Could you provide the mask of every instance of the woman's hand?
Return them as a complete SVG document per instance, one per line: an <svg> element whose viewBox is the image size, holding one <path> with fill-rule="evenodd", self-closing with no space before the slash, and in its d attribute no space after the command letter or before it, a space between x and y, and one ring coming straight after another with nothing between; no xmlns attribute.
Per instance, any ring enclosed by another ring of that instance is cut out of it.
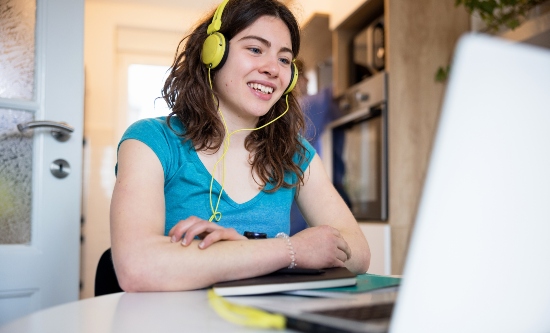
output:
<svg viewBox="0 0 550 333"><path fill-rule="evenodd" d="M298 233L291 237L291 242L296 254L296 263L298 267L305 268L313 268L318 269L336 267L344 267L346 261L351 258L351 249L338 230L328 225L321 225L323 226L311 227L306 229Z"/></svg>
<svg viewBox="0 0 550 333"><path fill-rule="evenodd" d="M248 240L245 236L238 234L235 229L223 227L215 223L204 220L194 216L188 218L180 221L170 230L169 235L172 242L175 242L182 239L182 245L185 246L191 244L192 240L197 236L202 240L199 244L199 248L205 249L216 242L224 240Z"/></svg>

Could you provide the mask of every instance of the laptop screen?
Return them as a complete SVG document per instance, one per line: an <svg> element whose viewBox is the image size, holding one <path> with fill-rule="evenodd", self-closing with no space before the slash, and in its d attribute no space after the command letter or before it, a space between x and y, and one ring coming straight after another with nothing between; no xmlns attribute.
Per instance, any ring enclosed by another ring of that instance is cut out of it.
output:
<svg viewBox="0 0 550 333"><path fill-rule="evenodd" d="M520 44L478 34L463 36L457 46L431 157L405 266L403 280L391 325L391 332L549 332L550 290L550 204L550 50Z"/></svg>

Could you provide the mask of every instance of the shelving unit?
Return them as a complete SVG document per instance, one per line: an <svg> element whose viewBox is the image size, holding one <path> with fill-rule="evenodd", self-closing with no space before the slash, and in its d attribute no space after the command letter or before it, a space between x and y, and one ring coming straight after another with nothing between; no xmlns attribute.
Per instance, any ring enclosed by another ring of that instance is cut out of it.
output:
<svg viewBox="0 0 550 333"><path fill-rule="evenodd" d="M389 183L389 223L391 231L391 274L402 274L403 266L407 251L410 232L412 228L427 166L442 101L445 85L435 82L434 77L438 67L448 64L459 36L470 30L470 18L466 11L454 6L454 1L427 0L365 0L352 13L335 26L332 32L332 46L334 90L335 97L340 97L350 85L350 45L356 33L382 14L384 15L385 35L386 72L388 76L388 99Z"/></svg>
<svg viewBox="0 0 550 333"><path fill-rule="evenodd" d="M334 93L335 97L340 97L350 85L350 58L349 53L354 36L369 23L380 16L384 14L384 0L369 0L362 3L353 13L346 18L333 30L332 37L332 45L333 43L332 55L334 64L333 71L333 75Z"/></svg>

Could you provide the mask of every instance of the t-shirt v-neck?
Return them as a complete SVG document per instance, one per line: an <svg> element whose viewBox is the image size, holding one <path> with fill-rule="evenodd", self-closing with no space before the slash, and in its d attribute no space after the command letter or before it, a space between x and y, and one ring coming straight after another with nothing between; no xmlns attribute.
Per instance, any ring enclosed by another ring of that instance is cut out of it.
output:
<svg viewBox="0 0 550 333"><path fill-rule="evenodd" d="M214 206L218 199L219 192L222 188L222 186L216 178L212 177L212 173L209 171L200 158L197 151L194 148L190 154L192 158L194 158L196 163L202 167L201 169L199 166L199 171L202 171L207 177L211 179L213 189L212 198ZM239 203L233 200L229 194L223 189L222 197L226 200L233 206L237 208L245 205L252 204L262 196L265 192L260 190L257 194L245 202ZM214 197L214 192L218 193Z"/></svg>
<svg viewBox="0 0 550 333"><path fill-rule="evenodd" d="M171 228L180 221L194 215L207 221L211 217L210 190L211 174L202 162L190 141L185 140L180 136L185 131L182 123L175 117L170 118L172 129L167 126L166 117L141 119L130 126L124 134L119 144L126 140L131 139L140 141L149 147L158 158L162 166L164 174L165 220L165 236ZM296 188L280 188L276 191L271 193L261 191L254 197L243 203L236 203L224 190L222 194L218 209L221 214L221 218L217 223L222 226L234 229L241 234L245 231L264 232L270 237L274 237L278 232L290 233L290 208L293 201ZM302 161L299 154L295 155L294 159L299 165L304 173L315 154L315 149L302 137L298 137L306 149ZM212 190L212 204L215 208L222 185L214 179ZM293 173L287 173L284 180L289 183L296 183L297 176ZM273 186L268 183L265 188L269 189Z"/></svg>

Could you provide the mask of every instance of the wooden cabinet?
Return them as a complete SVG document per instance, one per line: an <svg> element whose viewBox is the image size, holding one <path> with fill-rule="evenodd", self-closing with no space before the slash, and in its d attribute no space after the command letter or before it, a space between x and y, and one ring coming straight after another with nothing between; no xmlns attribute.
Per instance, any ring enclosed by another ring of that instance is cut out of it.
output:
<svg viewBox="0 0 550 333"><path fill-rule="evenodd" d="M388 110L389 176L389 223L391 227L391 274L402 274L410 232L413 226L442 102L445 85L434 80L435 74L439 66L446 66L450 62L457 39L465 32L470 30L470 17L464 9L455 7L455 0L366 0L353 13L334 28L332 42L334 90L336 96L340 95L350 86L350 44L355 34L383 13L385 25L386 69L388 76Z"/></svg>
<svg viewBox="0 0 550 333"><path fill-rule="evenodd" d="M333 65L333 70L334 94L336 97L341 96L350 85L351 63L350 50L353 39L358 32L374 20L384 14L384 0L369 0L363 2L356 10L333 29L332 42L333 47L332 51Z"/></svg>
<svg viewBox="0 0 550 333"><path fill-rule="evenodd" d="M317 66L324 62L329 61L332 55L332 34L329 28L329 15L322 13L314 13L302 26L302 39L299 57L303 60L306 72L310 70L315 70Z"/></svg>

